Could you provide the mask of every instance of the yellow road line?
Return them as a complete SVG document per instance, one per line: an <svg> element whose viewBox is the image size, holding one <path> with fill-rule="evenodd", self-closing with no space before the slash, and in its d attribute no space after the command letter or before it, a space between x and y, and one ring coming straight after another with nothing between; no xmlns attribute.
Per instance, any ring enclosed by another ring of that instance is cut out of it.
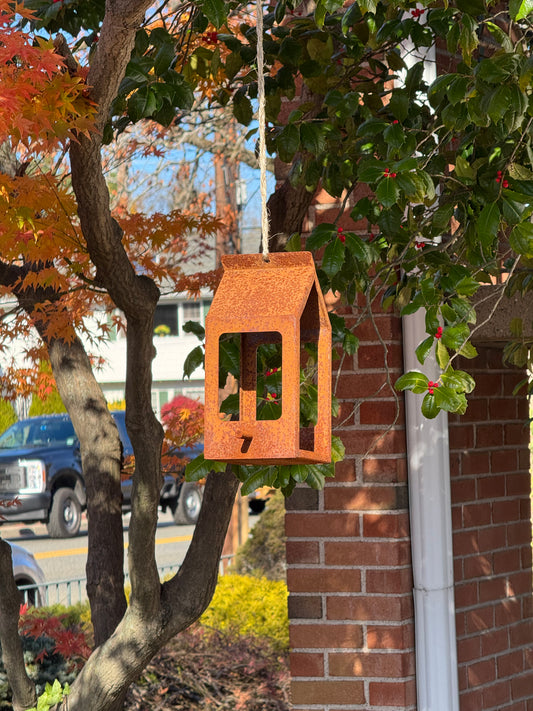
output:
<svg viewBox="0 0 533 711"><path fill-rule="evenodd" d="M34 554L34 556L37 560L60 557L68 557L70 556L87 554L89 548L85 547L81 547L79 548L65 549L54 551L39 552ZM171 537L156 539L156 545L178 542L184 542L192 540L192 535L185 535L183 536ZM128 545L126 542L123 547L127 549Z"/></svg>

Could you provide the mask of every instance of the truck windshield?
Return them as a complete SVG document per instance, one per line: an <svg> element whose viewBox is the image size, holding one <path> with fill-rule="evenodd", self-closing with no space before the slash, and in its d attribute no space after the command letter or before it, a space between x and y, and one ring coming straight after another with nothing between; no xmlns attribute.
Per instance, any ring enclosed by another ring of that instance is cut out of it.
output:
<svg viewBox="0 0 533 711"><path fill-rule="evenodd" d="M71 422L67 419L53 420L44 420L39 418L38 420L23 420L14 424L3 433L0 437L0 449L11 449L35 446L73 445L77 439Z"/></svg>

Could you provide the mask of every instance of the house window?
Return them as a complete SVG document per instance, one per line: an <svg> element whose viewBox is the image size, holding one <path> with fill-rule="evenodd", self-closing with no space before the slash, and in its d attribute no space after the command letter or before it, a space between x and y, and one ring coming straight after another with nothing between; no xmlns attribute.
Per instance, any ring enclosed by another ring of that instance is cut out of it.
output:
<svg viewBox="0 0 533 711"><path fill-rule="evenodd" d="M176 304L160 304L157 305L154 317L154 335L159 336L178 335L178 309Z"/></svg>
<svg viewBox="0 0 533 711"><path fill-rule="evenodd" d="M181 317L181 323L184 324L190 321L196 322L204 326L205 324L205 318L211 304L211 299L207 300L182 302L181 307L182 311L180 315Z"/></svg>

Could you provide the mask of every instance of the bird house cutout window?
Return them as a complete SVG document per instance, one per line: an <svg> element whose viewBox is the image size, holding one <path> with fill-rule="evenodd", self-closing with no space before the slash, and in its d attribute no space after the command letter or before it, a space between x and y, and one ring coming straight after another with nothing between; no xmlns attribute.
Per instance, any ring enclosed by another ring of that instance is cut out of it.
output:
<svg viewBox="0 0 533 711"><path fill-rule="evenodd" d="M331 326L310 252L271 254L268 262L259 255L232 255L223 257L224 274L206 318L204 455L208 459L247 464L327 463L331 461ZM223 355L229 353L234 362L238 357L240 375L235 387L231 419L220 408L219 369ZM301 369L306 373L304 405L305 417L300 413ZM273 364L265 370L265 362Z"/></svg>

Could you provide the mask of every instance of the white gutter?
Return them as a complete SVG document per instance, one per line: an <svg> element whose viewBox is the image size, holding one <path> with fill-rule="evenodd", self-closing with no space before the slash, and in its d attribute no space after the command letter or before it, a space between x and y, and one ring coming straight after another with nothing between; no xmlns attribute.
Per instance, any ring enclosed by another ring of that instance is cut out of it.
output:
<svg viewBox="0 0 533 711"><path fill-rule="evenodd" d="M459 703L454 594L448 427L447 413L441 412L435 419L429 420L421 414L421 396L406 392L406 410L409 497L412 563L414 583L416 677L418 711L459 711ZM403 318L403 342L405 370L421 370L415 354L415 348L426 337L424 311L420 310L414 314ZM438 380L439 371L435 363L428 358L423 369L430 380Z"/></svg>

